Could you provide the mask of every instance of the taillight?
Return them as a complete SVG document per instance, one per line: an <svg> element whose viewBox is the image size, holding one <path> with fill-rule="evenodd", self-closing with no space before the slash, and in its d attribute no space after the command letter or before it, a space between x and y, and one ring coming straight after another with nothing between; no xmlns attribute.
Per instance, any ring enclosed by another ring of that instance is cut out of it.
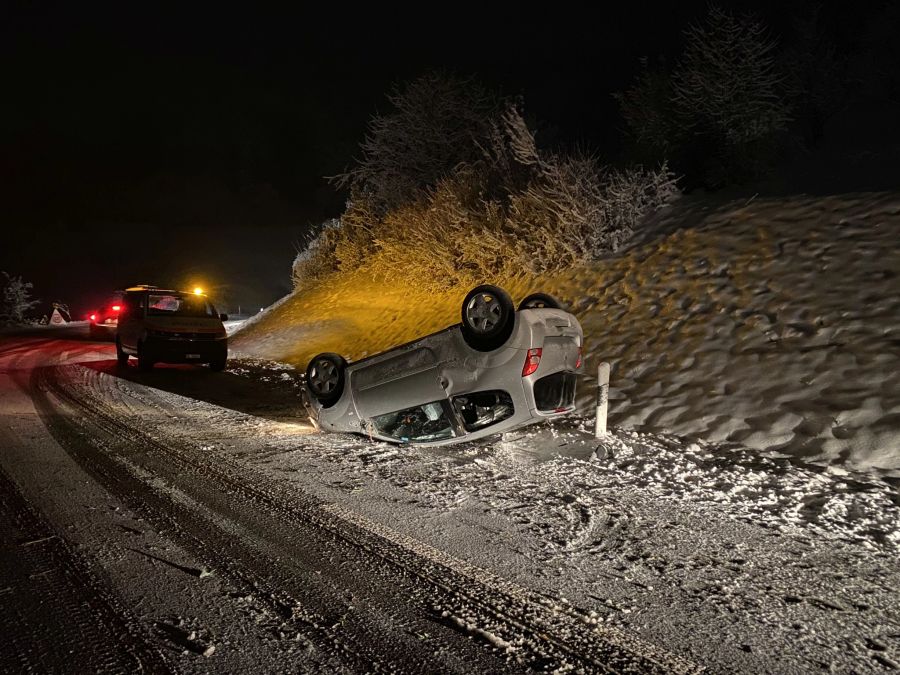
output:
<svg viewBox="0 0 900 675"><path fill-rule="evenodd" d="M95 321L96 319L96 314L91 314L89 318L90 318L91 321Z"/></svg>
<svg viewBox="0 0 900 675"><path fill-rule="evenodd" d="M539 365L543 349L539 348L528 349L524 366L522 372L522 376L525 377L534 373L537 369Z"/></svg>
<svg viewBox="0 0 900 675"><path fill-rule="evenodd" d="M582 360L583 348L579 346L578 353L578 357L575 366L576 370L582 366Z"/></svg>
<svg viewBox="0 0 900 675"><path fill-rule="evenodd" d="M121 308L121 306L119 305L114 305L113 304L112 309L115 312L119 312Z"/></svg>

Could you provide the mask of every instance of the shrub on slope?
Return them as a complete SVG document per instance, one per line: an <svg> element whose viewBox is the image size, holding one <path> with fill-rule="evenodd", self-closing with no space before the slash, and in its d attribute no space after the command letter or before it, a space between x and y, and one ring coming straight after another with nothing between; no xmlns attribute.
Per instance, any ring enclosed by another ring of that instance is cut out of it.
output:
<svg viewBox="0 0 900 675"><path fill-rule="evenodd" d="M434 289L469 285L486 279L550 273L597 259L619 248L646 214L664 206L677 195L674 178L665 165L654 171L638 167L620 170L601 165L596 158L582 153L557 153L538 150L534 135L516 107L508 107L498 119L491 122L491 133L482 141L479 160L459 163L414 198L385 209L378 190L367 190L364 184L356 184L341 220L327 223L294 262L293 279L297 287L334 272L363 269L380 278L412 282Z"/></svg>

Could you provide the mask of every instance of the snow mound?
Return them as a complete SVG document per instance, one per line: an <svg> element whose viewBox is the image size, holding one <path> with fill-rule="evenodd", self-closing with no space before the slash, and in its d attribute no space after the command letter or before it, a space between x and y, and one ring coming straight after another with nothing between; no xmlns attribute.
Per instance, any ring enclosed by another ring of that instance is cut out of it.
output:
<svg viewBox="0 0 900 675"><path fill-rule="evenodd" d="M636 429L690 435L710 441L726 440L807 461L846 464L856 469L886 469L900 476L900 344L900 252L895 245L900 219L900 195L873 194L826 197L796 197L709 209L697 204L664 214L657 225L659 235L608 264L599 289L596 276L583 270L568 279L570 297L581 298L588 353L612 361L611 422Z"/></svg>
<svg viewBox="0 0 900 675"><path fill-rule="evenodd" d="M640 493L657 502L666 501L695 508L809 541L837 540L877 550L900 551L900 494L890 483L876 477L769 457L736 444L687 443L674 436L615 429L601 441L591 435L592 420L569 419L503 435L491 443L435 449L396 446L341 434L324 434L284 440L279 445L297 461L297 453L347 467L353 473L389 481L416 495L417 500L444 513L474 501L507 515L536 535L543 545L538 558L545 562L606 551L629 545L631 524L616 495Z"/></svg>
<svg viewBox="0 0 900 675"><path fill-rule="evenodd" d="M900 478L900 256L895 240L900 224L900 193L872 193L818 197L804 196L714 204L708 199L688 198L659 213L630 247L599 263L540 280L494 279L518 298L539 289L564 299L579 317L585 329L588 374L602 361L611 362L610 424L643 432L670 433L707 442L727 441L800 463L842 467ZM332 350L353 359L397 345L456 322L463 288L436 295L396 283L374 280L358 269L335 276L319 286L298 291L234 336L236 351L304 366L315 353ZM582 386L578 405L586 412L592 405L592 386Z"/></svg>

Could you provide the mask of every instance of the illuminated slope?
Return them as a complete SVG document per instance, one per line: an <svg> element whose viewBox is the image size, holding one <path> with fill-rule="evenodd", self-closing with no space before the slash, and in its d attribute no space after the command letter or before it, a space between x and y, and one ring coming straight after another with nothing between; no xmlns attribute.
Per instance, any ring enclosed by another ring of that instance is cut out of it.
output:
<svg viewBox="0 0 900 675"><path fill-rule="evenodd" d="M613 363L610 423L622 427L675 433L715 441L727 440L813 462L842 464L855 469L878 468L900 477L900 251L895 247L900 226L900 194L871 193L823 197L803 196L713 204L709 200L685 199L648 222L641 239L607 260L554 277L537 280L485 280L505 286L517 300L534 289L549 292L567 302L583 322L590 373L601 359ZM236 335L232 346L240 352L304 366L310 356L321 351L337 351L352 359L398 344L458 321L458 303L467 289L455 289L439 296L422 293L413 285L379 282L358 271L339 275L314 288L301 289ZM581 403L588 411L592 387L583 386Z"/></svg>

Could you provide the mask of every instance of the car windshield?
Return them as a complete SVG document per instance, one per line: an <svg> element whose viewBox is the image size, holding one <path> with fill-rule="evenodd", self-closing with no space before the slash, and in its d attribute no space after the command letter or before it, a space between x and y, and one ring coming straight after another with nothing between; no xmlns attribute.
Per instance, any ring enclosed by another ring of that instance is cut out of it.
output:
<svg viewBox="0 0 900 675"><path fill-rule="evenodd" d="M514 409L512 399L507 392L499 390L488 390L490 391L477 392L453 397L452 402L457 414L463 422L466 431L471 432L493 425L507 419L513 415Z"/></svg>
<svg viewBox="0 0 900 675"><path fill-rule="evenodd" d="M215 308L204 297L195 295L159 294L150 294L148 298L148 315L163 316L198 317L212 317L216 316Z"/></svg>
<svg viewBox="0 0 900 675"><path fill-rule="evenodd" d="M406 442L427 442L451 438L455 436L454 430L441 401L430 403L402 410L373 417L372 422L379 433L394 439Z"/></svg>

